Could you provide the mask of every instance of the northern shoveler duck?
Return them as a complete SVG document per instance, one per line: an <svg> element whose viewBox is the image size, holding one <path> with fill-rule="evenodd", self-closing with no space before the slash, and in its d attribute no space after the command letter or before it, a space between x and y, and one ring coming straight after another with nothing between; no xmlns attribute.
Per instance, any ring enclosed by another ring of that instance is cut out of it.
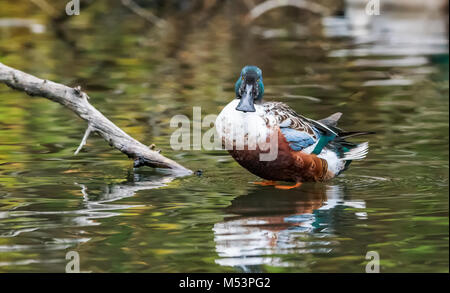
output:
<svg viewBox="0 0 450 293"><path fill-rule="evenodd" d="M342 114L336 113L324 119L316 121L298 114L283 102L263 102L264 88L262 72L257 66L244 66L235 85L236 98L223 109L215 121L216 129L223 144L235 160L242 166L252 173L268 181L259 183L265 185L274 185L279 188L286 189L297 187L304 181L324 181L335 177L348 168L350 161L364 159L368 151L368 142L356 144L346 141L347 138L370 133L371 132L346 132L337 127L337 122ZM296 182L293 186L276 185L276 181Z"/></svg>

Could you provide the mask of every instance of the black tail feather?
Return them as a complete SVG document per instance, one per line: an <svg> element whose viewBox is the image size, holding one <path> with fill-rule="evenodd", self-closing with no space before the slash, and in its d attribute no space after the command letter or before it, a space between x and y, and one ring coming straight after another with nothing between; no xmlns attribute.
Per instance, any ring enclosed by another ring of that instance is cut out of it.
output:
<svg viewBox="0 0 450 293"><path fill-rule="evenodd" d="M361 132L362 131L358 132L345 132L339 133L339 138L344 139L351 138L349 137L354 137L358 136L365 135L375 134L375 132L367 131Z"/></svg>

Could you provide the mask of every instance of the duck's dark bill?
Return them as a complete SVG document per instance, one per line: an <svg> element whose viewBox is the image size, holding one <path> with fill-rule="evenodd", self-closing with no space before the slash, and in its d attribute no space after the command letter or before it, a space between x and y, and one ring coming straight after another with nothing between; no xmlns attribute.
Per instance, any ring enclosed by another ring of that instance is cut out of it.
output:
<svg viewBox="0 0 450 293"><path fill-rule="evenodd" d="M253 90L253 86L251 85L246 85L245 91L244 92L237 107L236 106L236 110L244 112L255 112L256 110L254 106Z"/></svg>

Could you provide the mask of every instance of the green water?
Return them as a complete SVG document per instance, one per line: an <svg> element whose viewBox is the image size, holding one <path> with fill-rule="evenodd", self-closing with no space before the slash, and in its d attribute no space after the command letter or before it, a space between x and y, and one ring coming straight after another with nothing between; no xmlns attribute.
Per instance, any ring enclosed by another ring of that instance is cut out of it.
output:
<svg viewBox="0 0 450 293"><path fill-rule="evenodd" d="M344 17L331 17L321 20L313 28L267 20L247 27L232 22L233 11L224 10L204 22L171 18L167 27L155 28L130 13L122 14L112 6L103 13L93 12L82 14L66 25L64 33L56 32L48 23L44 32L36 34L26 27L0 27L0 62L42 77L73 86L81 85L91 97L90 102L121 128L146 145L153 143L166 155L193 170L203 170L203 175L174 178L169 174L147 168L133 170L132 162L97 136L90 137L86 146L77 156L73 156L87 124L59 105L43 98L31 97L0 84L0 272L65 272L67 251L79 252L81 271L104 272L365 272L367 251L379 252L382 272L448 272L449 256L448 180L449 68L448 42L442 18L420 20L414 13L405 16L387 15L373 28L353 29ZM339 124L343 129L376 131L375 135L363 138L371 141L368 159L353 163L345 174L327 183L305 183L298 189L286 191L252 184L259 179L242 168L224 151L187 150L173 151L169 143L171 134L170 119L179 113L192 118L193 106L202 106L202 115L217 114L233 97L233 84L244 64L257 64L264 72L265 100L284 101L299 113L318 120L338 111L344 113ZM13 17L17 12L13 4L3 4L2 17ZM46 19L37 11L37 19Z"/></svg>

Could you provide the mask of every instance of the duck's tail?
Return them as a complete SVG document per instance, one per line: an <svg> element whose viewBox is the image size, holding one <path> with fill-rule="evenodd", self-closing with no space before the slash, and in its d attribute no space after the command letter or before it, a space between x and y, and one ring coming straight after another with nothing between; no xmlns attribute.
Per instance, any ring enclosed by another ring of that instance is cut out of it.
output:
<svg viewBox="0 0 450 293"><path fill-rule="evenodd" d="M369 149L369 145L368 142L364 142L357 145L353 148L346 152L344 152L343 157L339 160L345 161L360 160L365 158L367 154Z"/></svg>
<svg viewBox="0 0 450 293"><path fill-rule="evenodd" d="M329 141L325 142L322 147L327 144L330 146L335 148L341 157L339 160L346 161L346 169L352 160L360 160L365 158L368 152L369 148L368 142L358 144L351 142L347 141L346 139L355 137L365 135L375 134L375 132L369 131L361 131L347 132L337 127L338 120L342 117L342 113L338 112L330 116L318 121L323 124L324 124L332 131L335 136L329 136L333 138Z"/></svg>

